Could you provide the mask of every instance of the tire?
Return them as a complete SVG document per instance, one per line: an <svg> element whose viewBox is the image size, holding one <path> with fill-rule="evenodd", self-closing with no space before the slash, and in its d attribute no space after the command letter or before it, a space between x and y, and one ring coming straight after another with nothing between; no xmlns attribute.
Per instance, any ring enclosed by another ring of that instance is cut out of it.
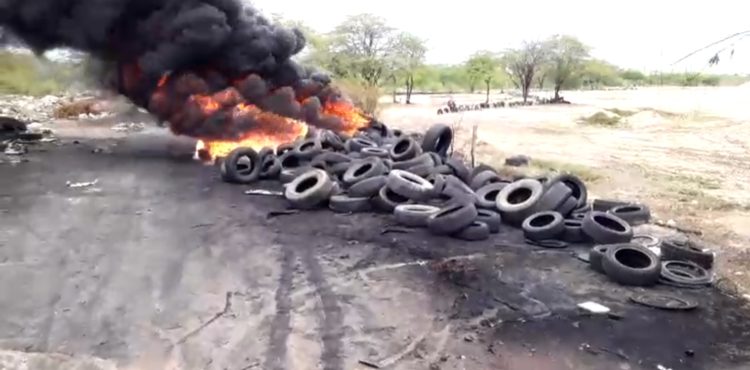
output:
<svg viewBox="0 0 750 370"><path fill-rule="evenodd" d="M432 172L433 166L427 165L420 165L412 167L411 167L405 170L406 171L420 177L425 178L431 174Z"/></svg>
<svg viewBox="0 0 750 370"><path fill-rule="evenodd" d="M379 158L369 158L364 160L353 162L351 165L343 175L342 178L343 183L348 187L368 178L383 175L386 171L385 166Z"/></svg>
<svg viewBox="0 0 750 370"><path fill-rule="evenodd" d="M471 175L469 176L473 179L472 180L479 174L486 171L490 171L496 173L496 170L492 167L483 163L481 163L475 167L471 170Z"/></svg>
<svg viewBox="0 0 750 370"><path fill-rule="evenodd" d="M438 166L443 164L443 159L439 154L432 152L427 152L429 153L424 153L431 157L434 166Z"/></svg>
<svg viewBox="0 0 750 370"><path fill-rule="evenodd" d="M642 204L631 204L629 205L612 207L608 212L622 219L627 222L632 226L636 226L648 223L651 217L650 209L646 206Z"/></svg>
<svg viewBox="0 0 750 370"><path fill-rule="evenodd" d="M506 223L517 225L521 224L527 217L534 213L535 206L543 194L544 189L541 183L532 179L524 179L512 183L504 187L498 195L496 205Z"/></svg>
<svg viewBox="0 0 750 370"><path fill-rule="evenodd" d="M437 213L430 216L427 222L427 225L430 232L437 235L448 235L456 233L471 225L476 219L478 215L476 207L472 204L464 203L465 204L455 203L443 208Z"/></svg>
<svg viewBox="0 0 750 370"><path fill-rule="evenodd" d="M276 153L277 156L280 157L284 154L294 149L296 145L296 143L284 143L277 146Z"/></svg>
<svg viewBox="0 0 750 370"><path fill-rule="evenodd" d="M661 255L664 260L675 261L691 261L704 268L710 270L713 268L715 258L713 253L709 251L705 252L694 242L690 240L685 241L684 243L678 240L668 239L661 242Z"/></svg>
<svg viewBox="0 0 750 370"><path fill-rule="evenodd" d="M325 130L321 135L321 143L324 150L343 151L345 150L345 144L341 137L334 132L330 130Z"/></svg>
<svg viewBox="0 0 750 370"><path fill-rule="evenodd" d="M314 160L323 161L330 165L340 163L348 163L352 161L352 159L346 155L341 153L331 152L324 152L314 157L313 161Z"/></svg>
<svg viewBox="0 0 750 370"><path fill-rule="evenodd" d="M312 169L296 177L286 188L285 193L285 197L292 207L299 209L312 209L322 204L328 200L334 187L334 184L326 172L318 169Z"/></svg>
<svg viewBox="0 0 750 370"><path fill-rule="evenodd" d="M448 175L453 175L453 170L448 166L444 164L434 167L432 172L437 174Z"/></svg>
<svg viewBox="0 0 750 370"><path fill-rule="evenodd" d="M440 174L432 174L428 175L425 179L433 185L433 198L438 197L443 191L446 185L446 181L444 176Z"/></svg>
<svg viewBox="0 0 750 370"><path fill-rule="evenodd" d="M476 191L477 201L478 207L486 209L497 210L497 199L502 189L509 185L508 183L494 183L485 186L481 188Z"/></svg>
<svg viewBox="0 0 750 370"><path fill-rule="evenodd" d="M394 170L389 173L387 180L387 187L395 193L415 201L428 200L434 196L434 186L428 181L421 177L409 172L400 170Z"/></svg>
<svg viewBox="0 0 750 370"><path fill-rule="evenodd" d="M310 167L320 169L329 173L331 173L330 168L326 162L322 160L314 159L310 163Z"/></svg>
<svg viewBox="0 0 750 370"><path fill-rule="evenodd" d="M626 243L630 242L633 236L633 231L630 225L621 219L613 215L607 213L594 211L586 215L582 222L582 227L584 234L588 236L594 243L601 244L609 244Z"/></svg>
<svg viewBox="0 0 750 370"><path fill-rule="evenodd" d="M588 191L586 186L581 179L574 175L570 174L562 174L550 180L550 184L559 182L564 184L571 190L572 194L571 194L577 201L576 208L582 207L586 205L588 200Z"/></svg>
<svg viewBox="0 0 750 370"><path fill-rule="evenodd" d="M551 240L559 238L565 230L563 217L558 212L552 211L546 211L532 214L523 222L522 227L523 232L526 239L537 241Z"/></svg>
<svg viewBox="0 0 750 370"><path fill-rule="evenodd" d="M385 149L377 147L364 147L360 152L365 158L370 157L375 157L385 159L385 158L389 158L389 151Z"/></svg>
<svg viewBox="0 0 750 370"><path fill-rule="evenodd" d="M450 198L452 202L477 204L478 200L476 193L465 183L457 177L452 175L445 176L446 184L443 190L442 195Z"/></svg>
<svg viewBox="0 0 750 370"><path fill-rule="evenodd" d="M485 171L478 174L471 179L470 184L471 188L476 191L485 186L489 184L504 182L494 171Z"/></svg>
<svg viewBox="0 0 750 370"><path fill-rule="evenodd" d="M442 124L435 124L427 130L422 141L422 148L423 152L433 152L445 158L453 140L453 131L449 126Z"/></svg>
<svg viewBox="0 0 750 370"><path fill-rule="evenodd" d="M574 213L570 215L570 218L573 219L577 220L581 220L585 219L588 213Z"/></svg>
<svg viewBox="0 0 750 370"><path fill-rule="evenodd" d="M323 152L322 144L320 139L316 138L309 138L311 139L306 139L300 142L295 148L298 157L303 160L311 160Z"/></svg>
<svg viewBox="0 0 750 370"><path fill-rule="evenodd" d="M363 148L368 147L378 147L377 143L376 143L371 140L359 137L355 137L346 141L345 146L345 150L348 152L360 152Z"/></svg>
<svg viewBox="0 0 750 370"><path fill-rule="evenodd" d="M440 208L434 206L409 204L398 205L394 210L394 215L397 222L402 225L410 227L426 227L428 218L432 215L440 211Z"/></svg>
<svg viewBox="0 0 750 370"><path fill-rule="evenodd" d="M658 256L646 248L635 244L615 244L609 246L603 257L602 264L602 268L606 275L612 280L622 285L635 286L651 286L657 283L661 274L661 264Z"/></svg>
<svg viewBox="0 0 750 370"><path fill-rule="evenodd" d="M660 247L662 243L660 239L650 235L642 234L636 234L631 241L632 242L643 246L649 248L653 248Z"/></svg>
<svg viewBox="0 0 750 370"><path fill-rule="evenodd" d="M372 210L372 205L369 197L352 197L345 195L332 195L329 200L329 208L336 213L357 213L368 212Z"/></svg>
<svg viewBox="0 0 750 370"><path fill-rule="evenodd" d="M478 241L487 240L491 234L489 227L486 223L479 221L474 221L470 225L453 235L453 237L461 240L468 241Z"/></svg>
<svg viewBox="0 0 750 370"><path fill-rule="evenodd" d="M283 169L291 169L300 168L306 166L309 162L309 161L302 159L295 150L291 150L286 152L278 157L281 163Z"/></svg>
<svg viewBox="0 0 750 370"><path fill-rule="evenodd" d="M376 196L371 199L375 208L383 212L389 213L393 213L396 207L403 204L407 204L409 201L409 199L393 192L386 186L381 188Z"/></svg>
<svg viewBox="0 0 750 370"><path fill-rule="evenodd" d="M381 188L385 187L387 180L387 176L383 175L373 177L360 181L349 187L348 192L349 196L357 198L360 197L365 197L370 198L378 194Z"/></svg>
<svg viewBox="0 0 750 370"><path fill-rule="evenodd" d="M501 227L502 221L500 214L494 211L489 210L485 209L478 209L477 212L478 212L477 221L485 223L489 228L490 233L493 234L499 233Z"/></svg>
<svg viewBox="0 0 750 370"><path fill-rule="evenodd" d="M445 164L452 169L453 173L460 179L465 183L469 184L471 180L470 175L471 173L467 166L460 160L456 158L451 158L446 160Z"/></svg>
<svg viewBox="0 0 750 370"><path fill-rule="evenodd" d="M595 199L592 204L592 210L601 212L605 212L610 210L615 207L620 206L625 206L630 204L630 202L626 202L615 200L599 199Z"/></svg>
<svg viewBox="0 0 750 370"><path fill-rule="evenodd" d="M221 163L220 170L223 180L230 183L247 184L258 180L261 168L261 164L257 152L250 148L241 147L233 150Z"/></svg>
<svg viewBox="0 0 750 370"><path fill-rule="evenodd" d="M662 261L661 278L670 282L689 287L706 286L712 282L711 274L707 270L693 262L689 261Z"/></svg>
<svg viewBox="0 0 750 370"><path fill-rule="evenodd" d="M261 163L260 169L259 178L264 179L274 179L278 178L281 172L282 168L280 160L274 155L270 154L263 159Z"/></svg>
<svg viewBox="0 0 750 370"><path fill-rule="evenodd" d="M545 192L535 206L536 211L538 212L554 210L562 206L565 201L571 198L572 190L563 183L561 182L554 182L545 186Z"/></svg>
<svg viewBox="0 0 750 370"><path fill-rule="evenodd" d="M266 157L270 155L274 155L275 157L275 152L272 148L266 147L265 147L258 151L258 153L259 161L262 163Z"/></svg>
<svg viewBox="0 0 750 370"><path fill-rule="evenodd" d="M420 148L417 144L412 138L408 137L403 137L396 142L394 146L390 150L390 157L396 162L400 162L409 160L414 158L421 154Z"/></svg>
<svg viewBox="0 0 750 370"><path fill-rule="evenodd" d="M404 161L394 161L392 167L394 169L398 169L403 170L420 165L431 166L433 165L433 160L429 154L422 154L412 159Z"/></svg>
<svg viewBox="0 0 750 370"><path fill-rule="evenodd" d="M346 172L350 166L350 162L341 162L343 163L338 163L330 165L328 167L330 172L334 175L339 178Z"/></svg>
<svg viewBox="0 0 750 370"><path fill-rule="evenodd" d="M589 264L590 268L600 273L604 273L602 266L602 262L607 251L609 247L608 245L595 245L589 253Z"/></svg>
<svg viewBox="0 0 750 370"><path fill-rule="evenodd" d="M564 225L564 230L560 237L564 241L572 243L580 243L585 241L585 237L582 230L582 221L578 220L573 220L565 219L563 223Z"/></svg>
<svg viewBox="0 0 750 370"><path fill-rule="evenodd" d="M571 196L566 200L558 207L555 210L562 214L564 217L568 217L576 206L577 204L577 199L572 196Z"/></svg>

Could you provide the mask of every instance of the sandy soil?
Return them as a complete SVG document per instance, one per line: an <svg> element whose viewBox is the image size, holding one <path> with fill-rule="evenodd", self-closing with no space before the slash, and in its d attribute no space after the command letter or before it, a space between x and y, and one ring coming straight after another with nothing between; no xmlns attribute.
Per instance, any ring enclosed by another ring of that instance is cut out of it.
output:
<svg viewBox="0 0 750 370"><path fill-rule="evenodd" d="M595 196L647 202L659 220L674 220L680 226L703 231L705 239L720 247L723 273L732 277L747 291L750 286L750 259L746 248L750 245L750 130L747 125L750 120L750 113L745 104L750 98L750 87L728 87L724 88L653 88L634 90L566 92L564 96L574 104L507 108L442 115L437 115L436 110L448 100L448 96L418 96L412 106L392 105L385 108L380 115L383 121L403 129L420 129L438 121L452 125L459 130L459 147L466 149L472 126L477 125L478 139L477 159L499 166L506 155L527 154L537 161L536 166L582 173L589 179L591 189ZM620 109L621 124L615 127L594 126L580 123L580 119L605 110ZM476 103L484 100L482 95L453 95L458 104ZM491 100L508 99L507 95L496 94Z"/></svg>

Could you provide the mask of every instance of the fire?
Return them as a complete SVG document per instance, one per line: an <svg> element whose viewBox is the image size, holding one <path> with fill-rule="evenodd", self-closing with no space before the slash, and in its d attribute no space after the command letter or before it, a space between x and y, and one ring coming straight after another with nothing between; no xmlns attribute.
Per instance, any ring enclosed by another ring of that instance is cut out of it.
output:
<svg viewBox="0 0 750 370"><path fill-rule="evenodd" d="M323 106L322 111L323 114L339 117L343 122L345 127L341 132L351 135L355 134L358 130L368 127L370 120L365 114L348 102L343 100L339 101L334 101L328 102Z"/></svg>
<svg viewBox="0 0 750 370"><path fill-rule="evenodd" d="M199 105L201 109L206 115L210 115L216 112L221 108L219 103L214 99L210 96L200 95L194 95L189 99L192 99Z"/></svg>
<svg viewBox="0 0 750 370"><path fill-rule="evenodd" d="M160 79L157 85L158 88L161 88L165 86L168 80L169 76L169 74L164 74Z"/></svg>
<svg viewBox="0 0 750 370"><path fill-rule="evenodd" d="M259 150L265 147L275 148L282 143L291 142L308 134L309 126L304 122L264 111L253 105L242 103L233 108L232 113L235 119L247 117L261 123L259 127L243 134L236 140L199 140L197 148L207 154L210 159L214 159L218 157L225 157L233 150L239 147L247 147Z"/></svg>

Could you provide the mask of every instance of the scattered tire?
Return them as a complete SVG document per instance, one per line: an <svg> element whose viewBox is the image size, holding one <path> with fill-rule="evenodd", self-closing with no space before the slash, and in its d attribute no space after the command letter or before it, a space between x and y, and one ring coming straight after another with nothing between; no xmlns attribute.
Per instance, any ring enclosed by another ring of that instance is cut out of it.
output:
<svg viewBox="0 0 750 370"><path fill-rule="evenodd" d="M631 226L635 226L648 223L651 217L650 210L647 206L640 204L631 204L629 205L621 206L617 206L612 208L608 212L628 222Z"/></svg>
<svg viewBox="0 0 750 370"><path fill-rule="evenodd" d="M489 184L481 188L476 191L477 203L478 207L487 209L497 210L497 198L500 193L505 187L509 185L508 183L492 183L494 184Z"/></svg>
<svg viewBox="0 0 750 370"><path fill-rule="evenodd" d="M261 162L260 169L259 178L264 179L273 179L278 178L281 172L282 168L281 161L274 155L272 154L265 157Z"/></svg>
<svg viewBox="0 0 750 370"><path fill-rule="evenodd" d="M473 223L478 215L477 209L474 204L464 203L456 203L443 208L437 213L430 216L427 223L428 228L433 234L440 235L449 235L459 232Z"/></svg>
<svg viewBox="0 0 750 370"><path fill-rule="evenodd" d="M470 176L473 180L477 175L486 171L496 172L494 168L490 166L483 163L481 163L474 167L471 171L471 172Z"/></svg>
<svg viewBox="0 0 750 370"><path fill-rule="evenodd" d="M438 154L433 152L429 152L427 153L423 153L429 155L433 162L433 165L436 166L443 165L444 163L443 158Z"/></svg>
<svg viewBox="0 0 750 370"><path fill-rule="evenodd" d="M343 162L345 163L338 163L330 165L329 165L328 169L331 174L340 179L346 171L350 167L350 163Z"/></svg>
<svg viewBox="0 0 750 370"><path fill-rule="evenodd" d="M425 179L433 185L433 197L438 197L443 191L446 185L446 181L444 176L440 174L433 173L433 174L428 175Z"/></svg>
<svg viewBox="0 0 750 370"><path fill-rule="evenodd" d="M565 230L563 217L558 212L552 211L545 211L536 213L530 216L523 222L522 227L526 239L537 241L550 240L557 239Z"/></svg>
<svg viewBox="0 0 750 370"><path fill-rule="evenodd" d="M333 152L324 152L314 157L314 160L318 160L326 162L329 165L340 163L348 163L352 161L352 158L351 158L345 154L341 153Z"/></svg>
<svg viewBox="0 0 750 370"><path fill-rule="evenodd" d="M561 236L562 240L567 242L574 243L579 243L585 241L585 235L582 230L582 220L575 220L565 219L563 223L564 225L564 230Z"/></svg>
<svg viewBox="0 0 750 370"><path fill-rule="evenodd" d="M395 193L386 186L385 186L379 190L378 195L372 198L373 205L379 210L385 212L389 213L393 213L397 206L403 204L407 204L410 200L407 198Z"/></svg>
<svg viewBox="0 0 750 370"><path fill-rule="evenodd" d="M600 273L604 273L602 266L602 262L606 253L608 249L608 245L597 245L592 248L589 253L589 264L592 269Z"/></svg>
<svg viewBox="0 0 750 370"><path fill-rule="evenodd" d="M466 241L480 241L488 239L490 235L490 231L489 227L486 223L479 221L474 221L470 225L453 235L453 237Z"/></svg>
<svg viewBox="0 0 750 370"><path fill-rule="evenodd" d="M472 178L470 182L470 187L475 191L489 184L504 182L494 171L483 171Z"/></svg>
<svg viewBox="0 0 750 370"><path fill-rule="evenodd" d="M530 215L534 213L535 206L544 193L543 185L538 181L531 179L524 179L512 183L504 187L498 195L496 205L506 223L520 224Z"/></svg>
<svg viewBox="0 0 750 370"><path fill-rule="evenodd" d="M220 168L220 172L223 180L232 183L247 184L258 180L261 168L261 164L257 152L251 148L237 148L231 152L221 163Z"/></svg>
<svg viewBox="0 0 750 370"><path fill-rule="evenodd" d="M318 169L312 169L296 177L286 188L285 192L285 196L292 207L299 209L311 209L316 207L328 200L333 189L334 185L326 172Z"/></svg>
<svg viewBox="0 0 750 370"><path fill-rule="evenodd" d="M365 157L375 157L382 158L384 159L389 157L389 151L385 149L377 147L367 147L362 149L360 152Z"/></svg>
<svg viewBox="0 0 750 370"><path fill-rule="evenodd" d="M345 150L348 152L360 152L363 148L368 147L378 147L377 143L376 143L371 140L359 137L355 137L346 141L345 146Z"/></svg>
<svg viewBox="0 0 750 370"><path fill-rule="evenodd" d="M450 167L454 174L465 183L469 183L471 180L470 175L471 173L467 166L460 160L456 158L451 158L447 160L446 159L445 164Z"/></svg>
<svg viewBox="0 0 750 370"><path fill-rule="evenodd" d="M291 169L303 167L307 165L310 161L303 160L294 149L286 152L278 157L282 165L282 169Z"/></svg>
<svg viewBox="0 0 750 370"><path fill-rule="evenodd" d="M342 151L345 150L345 143L339 135L334 132L330 130L325 130L321 135L321 144L324 150Z"/></svg>
<svg viewBox="0 0 750 370"><path fill-rule="evenodd" d="M582 228L584 233L594 242L598 244L607 244L626 243L632 240L633 234L633 230L629 224L616 216L602 212L595 211L587 214L583 221Z"/></svg>
<svg viewBox="0 0 750 370"><path fill-rule="evenodd" d="M342 181L347 187L366 179L384 174L386 170L385 166L379 158L369 158L361 161L353 162L352 163L342 177Z"/></svg>
<svg viewBox="0 0 750 370"><path fill-rule="evenodd" d="M445 175L453 175L453 170L448 166L443 164L443 165L436 166L433 170L433 174L434 173Z"/></svg>
<svg viewBox="0 0 750 370"><path fill-rule="evenodd" d="M502 220L500 214L494 211L486 209L477 209L478 216L477 217L477 221L485 223L489 228L490 233L493 234L499 233L501 228Z"/></svg>
<svg viewBox="0 0 750 370"><path fill-rule="evenodd" d="M426 227L428 218L432 215L440 211L440 208L434 206L410 204L403 204L397 206L394 210L395 221L402 225L412 227Z"/></svg>
<svg viewBox="0 0 750 370"><path fill-rule="evenodd" d="M680 310L685 311L692 310L698 307L698 303L695 301L672 295L660 293L646 293L630 297L630 300L635 303L648 307L665 310Z"/></svg>
<svg viewBox="0 0 750 370"><path fill-rule="evenodd" d="M588 198L588 191L586 186L581 179L574 175L570 174L562 174L550 180L550 183L555 183L560 182L567 186L571 190L572 194L571 195L577 200L577 204L575 208L583 207L587 204Z"/></svg>
<svg viewBox="0 0 750 370"><path fill-rule="evenodd" d="M571 198L572 190L562 182L550 182L545 187L545 192L536 204L535 208L538 212L545 211L555 210L561 207L567 200Z"/></svg>
<svg viewBox="0 0 750 370"><path fill-rule="evenodd" d="M387 180L387 187L395 193L407 198L418 201L432 198L434 194L434 187L429 181L410 172L399 170L394 170L389 173Z"/></svg>
<svg viewBox="0 0 750 370"><path fill-rule="evenodd" d="M555 209L565 217L570 216L577 203L577 199L572 196L570 196L558 207Z"/></svg>
<svg viewBox="0 0 750 370"><path fill-rule="evenodd" d="M429 154L423 154L409 160L401 161L394 161L392 167L393 169L397 169L404 170L413 167L422 165L429 166L433 166L433 160Z"/></svg>
<svg viewBox="0 0 750 370"><path fill-rule="evenodd" d="M620 206L625 206L631 204L630 202L627 202L616 200L598 199L594 199L591 206L593 211L605 212L610 210L615 207Z"/></svg>
<svg viewBox="0 0 750 370"><path fill-rule="evenodd" d="M422 150L425 152L433 152L443 157L447 156L447 153L453 141L453 131L449 126L442 124L434 124L425 134L422 143Z"/></svg>
<svg viewBox="0 0 750 370"><path fill-rule="evenodd" d="M649 248L653 248L660 247L662 243L660 239L650 235L640 234L636 234L638 235L634 235L631 242L636 243L645 247Z"/></svg>
<svg viewBox="0 0 750 370"><path fill-rule="evenodd" d="M348 192L349 196L354 197L365 197L369 198L377 195L381 188L385 187L387 180L387 176L383 175L377 176L365 179L356 183L350 187L349 186Z"/></svg>
<svg viewBox="0 0 750 370"><path fill-rule="evenodd" d="M394 161L399 162L406 161L414 158L418 156L421 151L419 147L416 142L412 138L408 137L403 137L396 142L394 146L390 150L390 156Z"/></svg>
<svg viewBox="0 0 750 370"><path fill-rule="evenodd" d="M459 178L453 175L449 175L445 177L446 183L441 195L450 198L452 202L463 203L469 203L476 204L478 200L475 192Z"/></svg>
<svg viewBox="0 0 750 370"><path fill-rule="evenodd" d="M693 287L706 286L711 283L711 275L707 270L693 262L689 261L665 261L662 263L661 278L666 281L688 287Z"/></svg>
<svg viewBox="0 0 750 370"><path fill-rule="evenodd" d="M369 197L353 197L346 195L332 195L329 200L329 208L335 212L340 213L355 213L368 212L372 210L372 205Z"/></svg>
<svg viewBox="0 0 750 370"><path fill-rule="evenodd" d="M323 152L322 144L320 139L316 138L309 138L311 139L306 139L300 142L294 149L300 159L305 160L311 160Z"/></svg>
<svg viewBox="0 0 750 370"><path fill-rule="evenodd" d="M276 151L276 155L280 157L281 156L286 153L294 149L296 145L296 143L285 143L278 145Z"/></svg>
<svg viewBox="0 0 750 370"><path fill-rule="evenodd" d="M615 244L609 246L602 261L602 268L606 275L612 280L623 285L636 286L651 286L656 284L660 277L662 267L658 257L648 249L639 245L633 244Z"/></svg>
<svg viewBox="0 0 750 370"><path fill-rule="evenodd" d="M714 255L711 251L707 251L702 248L696 243L690 240L685 240L683 244L682 240L668 239L661 242L661 252L663 260L688 261L693 262L706 269L712 269L714 262Z"/></svg>
<svg viewBox="0 0 750 370"><path fill-rule="evenodd" d="M425 178L431 174L434 167L430 165L420 165L412 167L411 167L405 170L408 172L420 177Z"/></svg>
<svg viewBox="0 0 750 370"><path fill-rule="evenodd" d="M259 161L262 162L266 157L270 155L274 155L275 157L275 151L271 148L267 147L263 147L258 153Z"/></svg>

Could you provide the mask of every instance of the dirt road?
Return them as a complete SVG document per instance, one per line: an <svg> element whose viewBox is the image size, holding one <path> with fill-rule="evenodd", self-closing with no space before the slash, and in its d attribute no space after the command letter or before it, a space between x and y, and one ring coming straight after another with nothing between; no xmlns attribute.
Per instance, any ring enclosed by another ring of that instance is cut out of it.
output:
<svg viewBox="0 0 750 370"><path fill-rule="evenodd" d="M382 228L391 222L387 216L336 216L325 210L268 219L268 212L286 207L282 199L244 196L242 187L221 184L214 169L189 160L193 146L149 133L116 140L64 139L62 144L33 148L26 163L0 166L0 349L0 368L17 370L30 364L37 369L366 369L361 360L392 369L589 369L620 368L741 369L750 362L750 314L744 300L727 297L715 290L679 292L700 302L700 309L687 313L664 312L634 305L626 297L641 291L612 285L570 254L584 250L549 251L524 245L517 230L509 228L488 242L466 243L431 236L420 231L409 234L381 234ZM611 307L619 315L601 318L583 313L575 305L590 299ZM67 188L66 181L88 181L99 179L95 186Z"/></svg>

